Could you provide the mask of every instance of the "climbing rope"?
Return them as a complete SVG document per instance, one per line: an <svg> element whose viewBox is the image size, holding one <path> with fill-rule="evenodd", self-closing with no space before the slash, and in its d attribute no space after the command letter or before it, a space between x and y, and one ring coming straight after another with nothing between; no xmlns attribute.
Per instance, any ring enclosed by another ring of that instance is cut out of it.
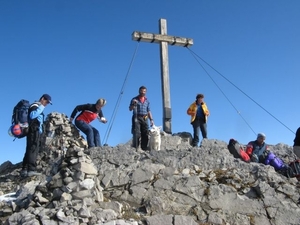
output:
<svg viewBox="0 0 300 225"><path fill-rule="evenodd" d="M228 82L252 101L267 113L272 117L278 122L294 134L296 133L293 131L277 118L273 115L257 102L242 90L218 71L203 59L193 51L189 48L187 48L206 73L213 82L221 92L231 105L234 108L244 121L254 133L256 136L256 133L252 128L250 125L241 114L239 111L233 104L222 90L217 84L204 67L198 59L199 59L202 61L212 69L224 79Z"/></svg>
<svg viewBox="0 0 300 225"><path fill-rule="evenodd" d="M101 142L105 144L103 145L107 145L107 142L113 125L115 118L117 114L117 111L119 107L122 97L124 93L125 86L127 82L129 75L129 73L132 67L135 57L136 56L139 45L140 42L138 41L131 61L126 75L122 86L121 89L120 93L113 111L112 116L109 122L108 127L104 136L103 142Z"/></svg>

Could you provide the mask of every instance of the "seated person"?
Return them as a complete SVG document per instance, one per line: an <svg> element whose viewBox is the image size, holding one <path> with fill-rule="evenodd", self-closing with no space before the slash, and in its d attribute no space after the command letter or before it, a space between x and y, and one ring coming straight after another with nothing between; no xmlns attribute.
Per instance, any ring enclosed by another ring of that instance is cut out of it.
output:
<svg viewBox="0 0 300 225"><path fill-rule="evenodd" d="M251 160L251 162L255 162L262 163L266 165L270 165L274 167L276 171L279 170L286 168L286 166L283 161L270 151L269 146L265 143L266 135L263 133L258 133L257 138L255 141L250 141L247 146L246 148L246 152L249 156Z"/></svg>

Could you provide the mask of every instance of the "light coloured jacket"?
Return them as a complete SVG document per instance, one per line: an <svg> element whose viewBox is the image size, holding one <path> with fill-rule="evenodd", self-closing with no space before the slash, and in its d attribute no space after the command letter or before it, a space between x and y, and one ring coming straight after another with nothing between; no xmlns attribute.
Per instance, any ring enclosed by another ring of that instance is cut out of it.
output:
<svg viewBox="0 0 300 225"><path fill-rule="evenodd" d="M40 134L44 132L43 131L44 115L43 112L45 108L40 102L35 102L31 104L29 110L29 119L28 121L30 125L33 120L34 120L38 121L39 127L39 132Z"/></svg>
<svg viewBox="0 0 300 225"><path fill-rule="evenodd" d="M191 123L195 120L197 112L197 110L198 106L197 106L196 102L193 102L187 110L187 114L191 116ZM201 104L205 117L205 122L207 122L207 118L209 115L210 114L207 106L204 102Z"/></svg>

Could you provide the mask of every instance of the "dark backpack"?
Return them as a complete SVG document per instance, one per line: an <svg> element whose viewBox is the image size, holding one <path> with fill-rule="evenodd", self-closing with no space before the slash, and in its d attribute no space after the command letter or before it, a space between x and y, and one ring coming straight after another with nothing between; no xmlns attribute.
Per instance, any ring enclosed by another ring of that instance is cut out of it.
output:
<svg viewBox="0 0 300 225"><path fill-rule="evenodd" d="M30 105L29 101L27 100L21 99L13 109L12 120L12 124L10 128L10 134L16 138L22 138L28 135L28 112Z"/></svg>
<svg viewBox="0 0 300 225"><path fill-rule="evenodd" d="M296 179L300 181L300 161L299 159L294 161L293 161L289 163L289 168L291 168L292 173L289 174L289 177L293 178L294 177L298 178Z"/></svg>
<svg viewBox="0 0 300 225"><path fill-rule="evenodd" d="M229 151L234 157L235 158L239 158L246 162L248 162L250 161L250 157L248 155L244 150L237 140L233 139L230 139L228 144L227 147Z"/></svg>

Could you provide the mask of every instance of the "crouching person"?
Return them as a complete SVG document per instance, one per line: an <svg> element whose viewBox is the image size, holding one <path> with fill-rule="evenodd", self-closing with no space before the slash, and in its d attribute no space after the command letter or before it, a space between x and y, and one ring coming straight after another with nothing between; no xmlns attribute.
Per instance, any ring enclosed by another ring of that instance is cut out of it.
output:
<svg viewBox="0 0 300 225"><path fill-rule="evenodd" d="M71 122L75 119L75 123L76 127L86 135L87 142L88 144L88 148L96 147L100 147L101 146L100 135L99 131L90 124L90 123L96 119L97 119L102 123L107 123L107 121L104 116L102 110L102 109L106 104L106 100L102 98L101 98L97 100L95 104L88 103L88 104L77 105L74 109L70 117L70 122ZM76 115L79 111L79 114L76 118Z"/></svg>

